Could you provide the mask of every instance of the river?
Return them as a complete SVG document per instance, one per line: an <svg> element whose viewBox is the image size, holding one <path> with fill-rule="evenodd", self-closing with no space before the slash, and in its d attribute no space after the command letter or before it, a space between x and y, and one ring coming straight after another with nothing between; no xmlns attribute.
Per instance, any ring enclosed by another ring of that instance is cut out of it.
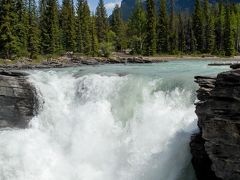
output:
<svg viewBox="0 0 240 180"><path fill-rule="evenodd" d="M197 86L194 82L194 75L214 75L229 68L225 67L209 67L205 61L172 61L166 63L138 65L114 65L84 66L76 68L71 68L29 71L30 75L28 79L36 87L40 104L38 115L32 119L28 129L6 129L0 131L0 180L7 180L196 180L191 163L191 156L189 146L191 134L198 131L197 126L197 118L194 112L195 110L196 92Z"/></svg>

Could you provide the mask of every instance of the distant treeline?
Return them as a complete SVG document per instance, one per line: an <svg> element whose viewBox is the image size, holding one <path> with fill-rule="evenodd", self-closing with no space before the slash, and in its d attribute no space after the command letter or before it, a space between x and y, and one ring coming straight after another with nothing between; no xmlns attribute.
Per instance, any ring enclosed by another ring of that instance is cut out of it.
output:
<svg viewBox="0 0 240 180"><path fill-rule="evenodd" d="M80 0L75 4L70 0L63 0L60 6L57 0L40 0L37 6L35 0L0 0L0 57L9 59L21 56L28 56L33 59L39 55L49 55L65 53L70 51L84 55L95 56L109 56L112 51L120 51L127 50L131 53L151 56L157 54L190 54L203 53L227 56L231 56L239 52L240 22L240 6L237 4L224 2L213 5L209 4L208 0L195 0L195 11L191 14L185 12L175 13L174 8L174 0L170 0L171 7L169 14L166 7L166 0L160 0L160 9L156 10L154 0L147 0L147 8L145 11L140 0L136 0L136 6L128 22L124 22L121 17L120 7L117 5L114 9L112 14L108 19L103 0L99 0L95 15L91 13L87 0Z"/></svg>

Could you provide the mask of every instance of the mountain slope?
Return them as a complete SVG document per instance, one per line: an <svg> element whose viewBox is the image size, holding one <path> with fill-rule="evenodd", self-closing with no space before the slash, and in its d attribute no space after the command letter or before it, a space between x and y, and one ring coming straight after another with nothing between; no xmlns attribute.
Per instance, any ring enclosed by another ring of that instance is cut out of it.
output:
<svg viewBox="0 0 240 180"><path fill-rule="evenodd" d="M124 20L127 20L133 11L135 6L135 0L122 0L121 6L121 10L122 16ZM195 0L175 0L175 11L185 11L192 12L194 8L194 6ZM155 0L155 2L157 6L157 11L159 8L160 0ZM209 0L209 2L214 4L215 3L220 0ZM231 0L231 2L240 3L240 0ZM145 0L143 0L144 7L146 4ZM168 8L171 0L168 0Z"/></svg>

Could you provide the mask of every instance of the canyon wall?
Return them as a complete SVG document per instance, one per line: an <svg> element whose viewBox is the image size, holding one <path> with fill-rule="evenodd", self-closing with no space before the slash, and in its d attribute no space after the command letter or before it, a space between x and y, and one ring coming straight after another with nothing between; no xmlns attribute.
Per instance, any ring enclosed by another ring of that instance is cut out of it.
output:
<svg viewBox="0 0 240 180"><path fill-rule="evenodd" d="M199 100L196 104L196 113L198 117L198 125L201 131L193 136L190 144L193 157L192 162L198 179L203 180L209 179L240 180L240 69L236 69L231 71L221 73L216 77L203 77L197 76L195 78L200 87L197 92L197 96Z"/></svg>

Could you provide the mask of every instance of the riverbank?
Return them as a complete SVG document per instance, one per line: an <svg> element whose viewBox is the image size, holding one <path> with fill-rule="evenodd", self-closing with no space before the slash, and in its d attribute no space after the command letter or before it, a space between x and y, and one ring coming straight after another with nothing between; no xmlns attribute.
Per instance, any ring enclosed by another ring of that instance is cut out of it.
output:
<svg viewBox="0 0 240 180"><path fill-rule="evenodd" d="M113 64L132 64L130 63L137 64L158 63L162 63L170 61L182 60L186 61L197 60L207 60L217 64L220 62L220 64L227 64L235 62L240 62L240 56L230 57L229 58L225 57L209 56L204 55L200 56L186 56L188 55L182 56L154 56L150 57L138 56L127 55L122 53L118 53L108 58L104 57L93 57L81 56L77 56L73 54L66 54L62 56L56 57L48 57L36 60L34 60L27 58L22 58L15 60L0 60L0 69L15 69L19 70L26 69L38 69L53 68L76 67L84 65L90 65Z"/></svg>

